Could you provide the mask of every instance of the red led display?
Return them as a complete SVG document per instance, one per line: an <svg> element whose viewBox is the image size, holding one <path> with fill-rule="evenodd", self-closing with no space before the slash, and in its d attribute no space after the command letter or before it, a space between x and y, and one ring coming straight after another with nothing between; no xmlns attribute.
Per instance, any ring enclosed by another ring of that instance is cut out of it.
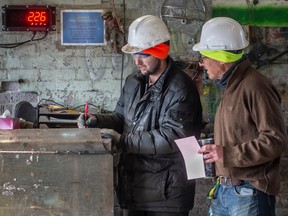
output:
<svg viewBox="0 0 288 216"><path fill-rule="evenodd" d="M31 26L36 25L47 25L47 12L45 11L28 11L27 19L26 19L28 23L30 23Z"/></svg>
<svg viewBox="0 0 288 216"><path fill-rule="evenodd" d="M5 5L7 6L2 7L2 30L7 31L43 31L56 30L55 19L55 7L45 6L11 6Z"/></svg>

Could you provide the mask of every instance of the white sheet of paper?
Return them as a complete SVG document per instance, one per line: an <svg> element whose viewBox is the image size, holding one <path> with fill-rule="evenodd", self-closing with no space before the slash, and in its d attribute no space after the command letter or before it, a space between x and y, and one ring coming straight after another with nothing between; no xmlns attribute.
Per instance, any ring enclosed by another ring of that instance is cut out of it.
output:
<svg viewBox="0 0 288 216"><path fill-rule="evenodd" d="M192 137L188 137L180 139L175 140L175 141L181 152L183 156L185 163L188 180L191 179L204 178L205 176L204 163L202 154L198 154L197 152L200 148L199 144L194 136L190 136Z"/></svg>

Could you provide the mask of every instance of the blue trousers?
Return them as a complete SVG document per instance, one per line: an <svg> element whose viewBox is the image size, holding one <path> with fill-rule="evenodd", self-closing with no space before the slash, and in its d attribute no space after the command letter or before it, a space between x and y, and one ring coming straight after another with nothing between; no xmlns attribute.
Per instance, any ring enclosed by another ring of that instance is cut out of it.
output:
<svg viewBox="0 0 288 216"><path fill-rule="evenodd" d="M187 216L189 215L189 211L187 212L159 212L145 211L129 210L123 210L123 216Z"/></svg>
<svg viewBox="0 0 288 216"><path fill-rule="evenodd" d="M218 189L214 194L215 198L211 200L211 204L209 212L210 212L210 216L275 216L275 197L267 194L257 189L247 182L245 182L238 186L226 186L220 185Z"/></svg>

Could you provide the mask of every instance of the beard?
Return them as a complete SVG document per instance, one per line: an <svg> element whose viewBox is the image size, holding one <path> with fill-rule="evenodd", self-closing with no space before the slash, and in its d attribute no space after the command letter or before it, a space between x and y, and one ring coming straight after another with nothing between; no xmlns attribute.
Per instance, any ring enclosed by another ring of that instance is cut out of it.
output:
<svg viewBox="0 0 288 216"><path fill-rule="evenodd" d="M154 58L153 61L150 62L149 66L147 66L147 70L142 74L144 75L154 75L158 73L161 66L161 60L156 58Z"/></svg>

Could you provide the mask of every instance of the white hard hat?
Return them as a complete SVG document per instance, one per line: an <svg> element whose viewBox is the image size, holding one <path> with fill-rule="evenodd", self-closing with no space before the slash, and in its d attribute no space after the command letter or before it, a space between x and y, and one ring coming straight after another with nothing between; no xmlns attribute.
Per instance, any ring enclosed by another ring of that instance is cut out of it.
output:
<svg viewBox="0 0 288 216"><path fill-rule="evenodd" d="M203 25L201 35L200 42L194 45L193 48L194 51L211 50L240 50L246 48L250 43L246 40L244 31L242 27L238 22L233 19L226 17L216 17L208 21Z"/></svg>
<svg viewBox="0 0 288 216"><path fill-rule="evenodd" d="M170 40L171 38L170 34L166 25L161 19L155 16L151 15L146 15L136 19L129 27L128 38L128 44L126 44L123 48L122 46L122 51L126 53L135 53L155 46L162 43Z"/></svg>

